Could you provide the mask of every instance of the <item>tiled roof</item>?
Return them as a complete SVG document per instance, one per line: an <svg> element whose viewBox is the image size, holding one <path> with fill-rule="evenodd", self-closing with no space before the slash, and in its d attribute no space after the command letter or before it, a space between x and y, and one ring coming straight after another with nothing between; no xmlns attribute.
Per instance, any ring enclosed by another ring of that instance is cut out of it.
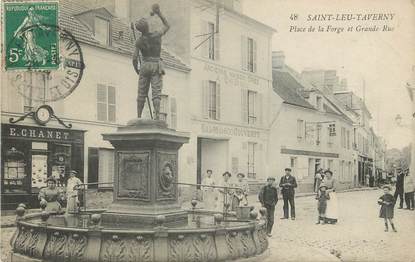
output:
<svg viewBox="0 0 415 262"><path fill-rule="evenodd" d="M287 72L274 70L273 73L273 88L276 93L283 99L285 103L299 106L311 109L316 109L299 94L303 88L301 84L297 82L291 74Z"/></svg>
<svg viewBox="0 0 415 262"><path fill-rule="evenodd" d="M110 26L111 24L111 45L109 46L101 44L94 38L94 34L90 28L80 19L76 17L77 15L92 10L89 8L84 6L81 0L62 0L59 2L60 10L60 15L59 19L60 26L73 34L76 39L80 42L128 55L132 55L134 46L134 40L131 28L120 19L112 15ZM191 69L177 57L166 50L162 49L161 56L166 66L175 69L188 72ZM120 36L120 32L122 32L122 36Z"/></svg>

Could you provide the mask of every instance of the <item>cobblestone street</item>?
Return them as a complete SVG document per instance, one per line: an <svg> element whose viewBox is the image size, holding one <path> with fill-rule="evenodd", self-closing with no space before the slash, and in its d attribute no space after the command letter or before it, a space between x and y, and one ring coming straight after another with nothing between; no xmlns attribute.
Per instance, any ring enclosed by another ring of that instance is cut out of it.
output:
<svg viewBox="0 0 415 262"><path fill-rule="evenodd" d="M280 220L282 213L282 200L278 201L273 235L270 239L270 247L265 258L253 258L248 261L256 261L260 259L265 262L282 261L371 261L403 261L408 262L415 261L415 251L414 247L415 241L415 211L395 209L395 223L399 233L383 232L383 220L378 218L379 207L376 202L382 192L378 190L370 190L368 191L357 191L338 194L340 209L340 222L336 225L316 225L316 202L312 196L296 198L296 207L297 217L296 221L288 220ZM15 228L1 228L1 261L8 261L8 252L10 251L9 240ZM252 201L257 198L252 196Z"/></svg>
<svg viewBox="0 0 415 262"><path fill-rule="evenodd" d="M399 233L384 232L383 220L378 218L379 210L376 199L382 194L380 190L372 190L368 191L358 191L338 194L339 204L339 223L335 225L316 225L316 202L313 197L296 198L296 207L297 217L296 221L279 219L282 215L282 201L277 202L276 217L272 237L270 241L270 256L263 261L338 261L337 256L342 261L415 261L415 212L402 209L395 209L395 224Z"/></svg>

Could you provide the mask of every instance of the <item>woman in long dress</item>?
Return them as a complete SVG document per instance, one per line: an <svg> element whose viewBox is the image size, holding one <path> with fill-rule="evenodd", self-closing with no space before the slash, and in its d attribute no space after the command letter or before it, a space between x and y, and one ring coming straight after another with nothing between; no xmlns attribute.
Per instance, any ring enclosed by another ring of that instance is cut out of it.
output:
<svg viewBox="0 0 415 262"><path fill-rule="evenodd" d="M62 198L62 191L58 188L56 186L56 180L52 177L48 177L46 181L47 183L47 187L41 189L39 193L38 198L40 201L41 205L46 202L46 204L47 204L45 209L46 211L60 213L61 211L61 206L59 202Z"/></svg>
<svg viewBox="0 0 415 262"><path fill-rule="evenodd" d="M329 199L327 201L326 215L325 216L326 223L333 224L337 223L338 221L338 202L336 194L337 185L337 181L333 178L333 174L331 170L326 170L325 172L325 176L323 182L327 187L327 194L329 195Z"/></svg>
<svg viewBox="0 0 415 262"><path fill-rule="evenodd" d="M247 198L249 191L249 186L247 182L244 178L246 176L242 173L238 173L237 175L237 179L238 179L234 186L238 188L239 189L235 189L232 202L232 211L236 211L238 207L243 206L247 206L248 202Z"/></svg>
<svg viewBox="0 0 415 262"><path fill-rule="evenodd" d="M220 188L218 188L218 190L220 194L218 195L217 208L216 206L217 211L222 212L227 212L230 207L232 201L233 191L227 187L231 187L232 185L230 182L231 175L232 174L227 171L221 176L223 176L223 180L219 183Z"/></svg>
<svg viewBox="0 0 415 262"><path fill-rule="evenodd" d="M203 181L202 184L207 186L202 186L203 198L204 208L208 210L216 210L217 198L218 198L216 189L213 187L211 187L216 185L214 178L212 176L212 170L207 170L206 172L206 176Z"/></svg>

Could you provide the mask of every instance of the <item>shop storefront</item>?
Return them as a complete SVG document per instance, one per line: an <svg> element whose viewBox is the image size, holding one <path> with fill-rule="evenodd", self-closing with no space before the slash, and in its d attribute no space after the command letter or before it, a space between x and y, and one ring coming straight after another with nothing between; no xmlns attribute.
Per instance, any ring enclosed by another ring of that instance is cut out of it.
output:
<svg viewBox="0 0 415 262"><path fill-rule="evenodd" d="M37 194L41 188L46 186L46 179L50 176L57 178L59 186L65 185L70 169L78 171L80 180L83 180L84 131L80 130L64 129L20 125L2 124L2 134L1 141L2 145L1 174L1 209L15 209L19 203L24 203L30 208L34 208L38 206Z"/></svg>

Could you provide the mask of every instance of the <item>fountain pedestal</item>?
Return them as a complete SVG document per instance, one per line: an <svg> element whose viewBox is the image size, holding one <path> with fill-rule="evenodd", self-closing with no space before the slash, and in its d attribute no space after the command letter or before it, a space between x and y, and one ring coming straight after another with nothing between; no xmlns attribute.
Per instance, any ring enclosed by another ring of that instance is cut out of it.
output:
<svg viewBox="0 0 415 262"><path fill-rule="evenodd" d="M108 140L115 148L115 161L114 184L113 202L102 216L102 223L121 224L156 224L162 222L166 224L187 224L188 215L186 211L182 210L178 202L178 149L189 140L190 135L167 128L166 122L144 119L133 119L125 127L121 127L114 133L103 134L104 140ZM160 215L164 216L165 221L159 221L164 219Z"/></svg>

